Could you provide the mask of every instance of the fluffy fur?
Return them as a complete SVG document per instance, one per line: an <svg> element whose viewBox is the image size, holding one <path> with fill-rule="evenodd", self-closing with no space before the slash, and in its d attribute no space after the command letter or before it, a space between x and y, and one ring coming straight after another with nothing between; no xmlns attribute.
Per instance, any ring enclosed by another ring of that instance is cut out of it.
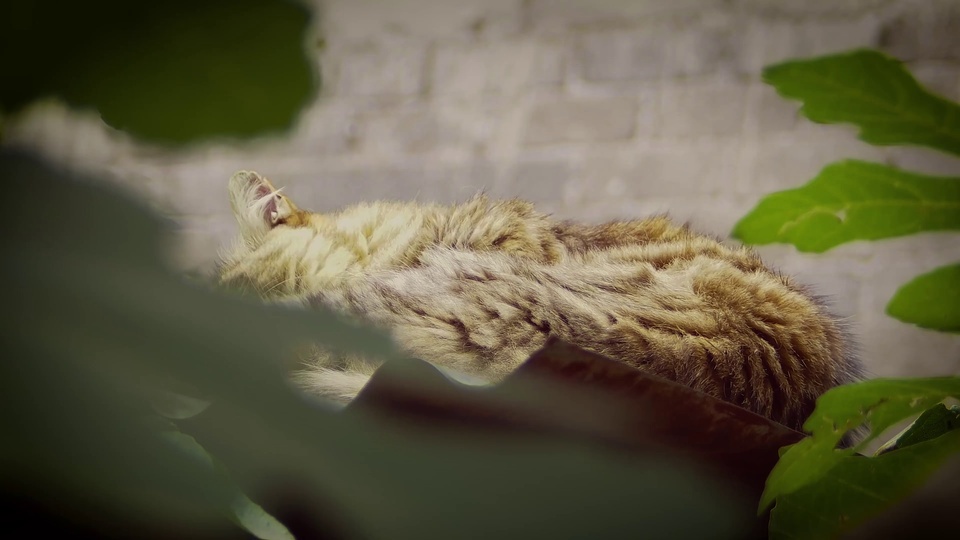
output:
<svg viewBox="0 0 960 540"><path fill-rule="evenodd" d="M767 268L752 250L727 246L660 217L593 225L556 221L518 200L493 201L481 196L455 206L379 202L354 206L332 214L304 212L257 173L243 171L230 178L230 199L242 235L220 264L221 282L251 287L268 300L324 304L388 328L399 345L413 355L443 367L493 381L504 378L553 334L576 345L690 386L793 427L799 427L823 391L859 377L859 369L836 318L794 281ZM377 365L360 358L335 361L320 353L296 378L307 390L333 398L351 399L361 388Z"/></svg>

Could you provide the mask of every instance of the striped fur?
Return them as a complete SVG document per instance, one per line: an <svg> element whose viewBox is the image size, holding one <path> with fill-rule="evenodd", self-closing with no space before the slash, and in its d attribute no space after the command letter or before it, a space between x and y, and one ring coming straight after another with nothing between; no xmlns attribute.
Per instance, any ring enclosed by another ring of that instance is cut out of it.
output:
<svg viewBox="0 0 960 540"><path fill-rule="evenodd" d="M481 196L453 206L381 202L354 206L329 215L303 211L255 172L239 172L230 181L231 202L241 230L240 240L223 256L220 273L222 283L248 285L269 300L323 304L389 328L398 344L411 354L454 371L492 381L505 377L553 334L582 347L679 382L796 428L811 411L816 398L828 388L859 378L860 370L839 323L817 300L789 278L767 268L752 250L729 247L661 217L594 225L555 221L521 200L493 201ZM377 365L362 359L334 360L319 352L296 377L308 391L347 401L359 391Z"/></svg>

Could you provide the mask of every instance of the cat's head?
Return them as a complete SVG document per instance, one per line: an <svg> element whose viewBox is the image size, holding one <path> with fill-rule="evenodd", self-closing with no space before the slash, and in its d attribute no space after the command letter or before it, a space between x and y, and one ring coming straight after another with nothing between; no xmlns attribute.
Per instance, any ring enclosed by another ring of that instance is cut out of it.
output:
<svg viewBox="0 0 960 540"><path fill-rule="evenodd" d="M268 179L253 171L239 171L229 179L229 195L232 211L238 223L243 240L251 246L261 243L266 235L274 228L282 225L297 226L306 221L308 213L302 210L288 197L281 193L282 189L275 188Z"/></svg>
<svg viewBox="0 0 960 540"><path fill-rule="evenodd" d="M294 292L297 280L290 277L290 268L295 267L296 260L293 254L299 251L293 247L304 242L310 234L311 213L300 209L291 199L274 186L264 176L252 171L239 171L229 179L229 197L232 210L239 227L239 236L232 246L222 253L218 273L222 283L254 291L266 298L285 296Z"/></svg>

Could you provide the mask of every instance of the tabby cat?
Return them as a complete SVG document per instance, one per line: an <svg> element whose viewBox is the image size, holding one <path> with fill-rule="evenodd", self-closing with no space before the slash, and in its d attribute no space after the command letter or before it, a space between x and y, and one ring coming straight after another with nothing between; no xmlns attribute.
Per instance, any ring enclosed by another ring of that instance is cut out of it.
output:
<svg viewBox="0 0 960 540"><path fill-rule="evenodd" d="M240 239L223 257L218 271L222 283L251 287L266 299L322 304L388 328L397 343L411 355L450 369L495 382L508 374L552 336L678 382L796 428L812 410L816 398L828 388L858 379L861 370L847 343L841 324L799 284L767 267L750 249L729 247L661 217L592 225L557 221L519 200L490 200L482 195L457 205L387 202L359 204L328 215L302 210L257 172L241 171L229 180L230 201L240 228ZM358 358L334 363L322 354L297 377L309 391L346 401L356 395L377 365Z"/></svg>

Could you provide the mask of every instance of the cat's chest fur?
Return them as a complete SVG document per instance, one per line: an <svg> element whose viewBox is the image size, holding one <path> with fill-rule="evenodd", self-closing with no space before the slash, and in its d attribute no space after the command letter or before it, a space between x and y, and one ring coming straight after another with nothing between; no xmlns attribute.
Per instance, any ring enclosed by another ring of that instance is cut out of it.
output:
<svg viewBox="0 0 960 540"><path fill-rule="evenodd" d="M361 204L330 215L304 212L256 173L239 173L231 179L231 201L241 229L241 240L223 257L221 280L251 286L266 298L297 298L330 306L388 328L400 346L424 360L494 380L501 379L553 335L582 347L691 386L797 428L823 390L855 378L860 372L837 321L801 287L767 268L751 250L730 247L677 225L662 217L588 225L555 221L522 201L492 201L482 197L451 206L404 203ZM348 399L356 393L375 366L362 359L333 363L322 355L299 377L311 391Z"/></svg>

